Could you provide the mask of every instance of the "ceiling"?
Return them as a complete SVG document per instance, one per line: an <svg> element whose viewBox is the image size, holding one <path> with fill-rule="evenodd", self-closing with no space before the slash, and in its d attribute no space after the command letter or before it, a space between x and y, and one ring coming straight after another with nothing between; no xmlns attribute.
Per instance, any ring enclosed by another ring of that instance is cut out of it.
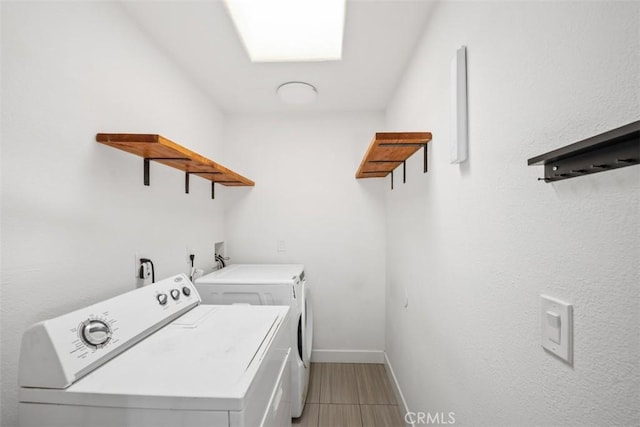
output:
<svg viewBox="0 0 640 427"><path fill-rule="evenodd" d="M124 9L143 30L206 92L223 111L231 113L246 112L317 111L376 111L385 109L406 67L415 46L423 31L432 2L424 0L351 0L347 2L342 60L333 62L251 63L222 1L122 1ZM277 86L289 81L303 81L314 85L318 91L317 100L311 105L293 106L283 103L276 95Z"/></svg>

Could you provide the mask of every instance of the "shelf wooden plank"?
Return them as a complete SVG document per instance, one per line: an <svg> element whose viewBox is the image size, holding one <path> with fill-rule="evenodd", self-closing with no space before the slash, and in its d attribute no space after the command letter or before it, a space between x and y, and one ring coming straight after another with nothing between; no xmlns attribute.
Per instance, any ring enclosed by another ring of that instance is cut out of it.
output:
<svg viewBox="0 0 640 427"><path fill-rule="evenodd" d="M197 175L205 179L227 186L254 186L255 182L168 139L156 134L97 133L96 138L97 142L104 144L177 169Z"/></svg>
<svg viewBox="0 0 640 427"><path fill-rule="evenodd" d="M363 158L356 174L356 179L366 178L385 177L398 166L417 151L431 141L432 137L431 133L427 132L383 132L376 133Z"/></svg>

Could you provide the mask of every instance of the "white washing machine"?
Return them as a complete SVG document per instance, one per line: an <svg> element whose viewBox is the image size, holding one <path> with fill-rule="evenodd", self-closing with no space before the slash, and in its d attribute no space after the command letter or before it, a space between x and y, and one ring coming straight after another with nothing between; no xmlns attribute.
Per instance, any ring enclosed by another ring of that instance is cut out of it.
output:
<svg viewBox="0 0 640 427"><path fill-rule="evenodd" d="M19 420L21 426L79 426L254 427L279 427L291 424L290 399L290 344L288 307L221 306L201 305L197 291L184 275L179 275L33 326L23 335L19 371Z"/></svg>
<svg viewBox="0 0 640 427"><path fill-rule="evenodd" d="M305 278L304 265L296 264L233 264L197 279L196 286L204 304L211 304L290 305L290 312L292 348L292 416L296 418L302 415L308 387L313 335L313 314L310 290Z"/></svg>

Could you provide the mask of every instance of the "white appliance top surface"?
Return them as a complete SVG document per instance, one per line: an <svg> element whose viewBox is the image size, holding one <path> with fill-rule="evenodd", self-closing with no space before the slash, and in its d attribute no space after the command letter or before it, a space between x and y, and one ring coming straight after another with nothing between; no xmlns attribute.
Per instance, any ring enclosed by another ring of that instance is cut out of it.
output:
<svg viewBox="0 0 640 427"><path fill-rule="evenodd" d="M29 401L28 396L30 392L41 400L50 395L53 403L90 404L124 406L155 407L188 406L205 409L242 409L245 404L243 399L253 380L262 357L281 322L285 319L288 307L274 306L224 306L200 305L64 390L22 389L21 401Z"/></svg>
<svg viewBox="0 0 640 427"><path fill-rule="evenodd" d="M197 290L183 273L160 280L152 285L136 289L57 317L39 322L28 328L23 335L20 357L18 382L21 387L65 389L70 385L195 307L202 301Z"/></svg>
<svg viewBox="0 0 640 427"><path fill-rule="evenodd" d="M268 284L291 283L304 271L304 265L300 264L233 264L211 273L196 280L196 284L205 284L209 283L222 284Z"/></svg>

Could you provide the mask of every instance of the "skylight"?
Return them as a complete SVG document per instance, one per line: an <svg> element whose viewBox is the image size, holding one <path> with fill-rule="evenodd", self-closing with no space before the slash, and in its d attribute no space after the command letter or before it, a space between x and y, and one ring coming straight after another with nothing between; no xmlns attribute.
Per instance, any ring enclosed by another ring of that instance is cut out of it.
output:
<svg viewBox="0 0 640 427"><path fill-rule="evenodd" d="M225 0L226 6L251 60L255 62L321 61L340 60L342 55L342 46L345 6L345 0Z"/></svg>

